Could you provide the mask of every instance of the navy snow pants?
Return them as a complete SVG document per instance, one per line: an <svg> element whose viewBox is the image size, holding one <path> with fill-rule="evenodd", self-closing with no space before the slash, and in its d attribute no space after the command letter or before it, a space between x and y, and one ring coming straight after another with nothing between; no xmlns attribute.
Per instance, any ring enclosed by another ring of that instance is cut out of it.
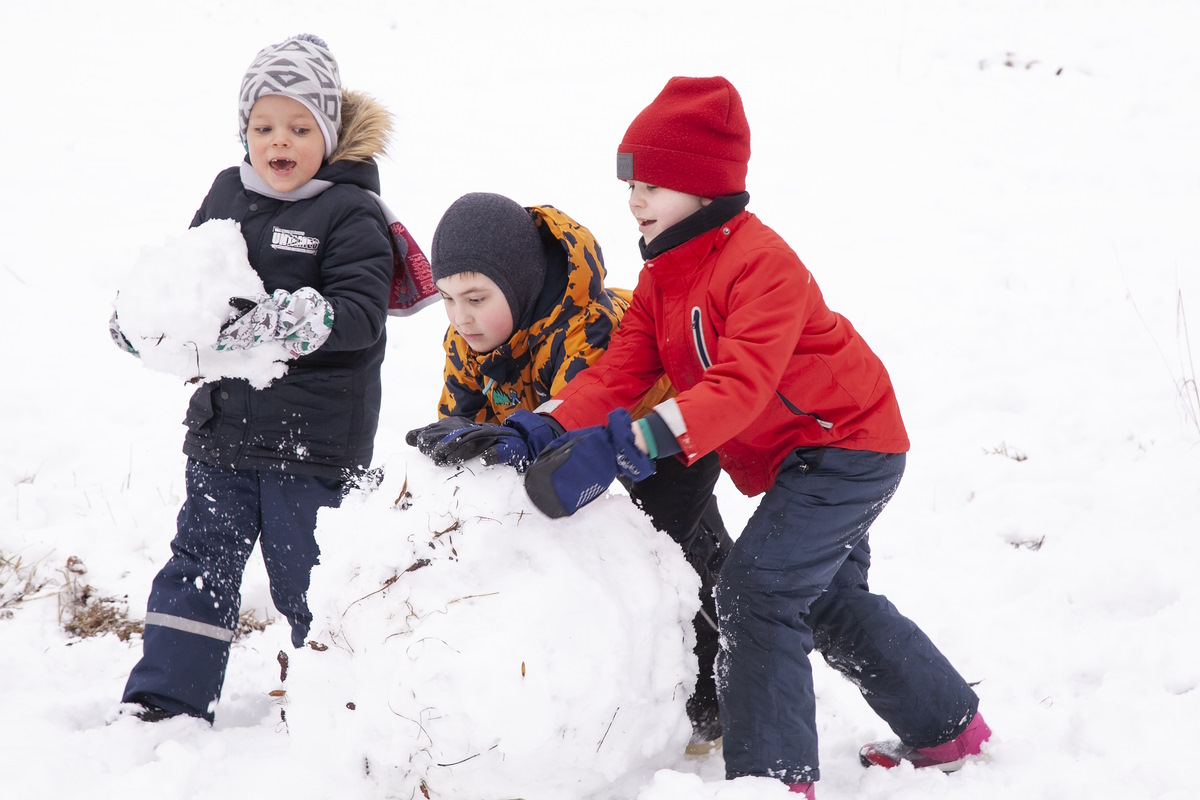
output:
<svg viewBox="0 0 1200 800"><path fill-rule="evenodd" d="M770 775L787 783L819 780L815 701L809 653L816 648L830 665L856 684L869 705L907 745L922 747L948 742L966 728L978 708L978 697L925 634L882 596L868 591L869 527L899 486L906 456L831 448L797 449L784 460L775 484L764 496L723 566L716 593L722 641L717 668L727 778Z"/></svg>
<svg viewBox="0 0 1200 800"><path fill-rule="evenodd" d="M172 557L154 579L147 607L142 657L132 671L124 691L123 702L139 702L213 721L239 616L243 572L257 540L260 544L274 605L291 625L293 646L302 647L312 619L306 598L312 568L318 561L319 551L314 534L318 509L341 504L342 480L267 471L222 469L189 459L186 468L186 498L177 518L177 534L171 544Z"/></svg>

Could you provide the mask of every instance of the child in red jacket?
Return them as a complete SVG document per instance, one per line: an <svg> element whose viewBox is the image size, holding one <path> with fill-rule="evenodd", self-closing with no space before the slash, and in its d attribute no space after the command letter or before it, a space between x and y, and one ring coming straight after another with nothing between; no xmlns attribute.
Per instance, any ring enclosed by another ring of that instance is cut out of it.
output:
<svg viewBox="0 0 1200 800"><path fill-rule="evenodd" d="M568 432L545 447L527 473L526 488L538 507L552 516L567 516L602 493L618 474L637 481L654 472L656 459L677 458L689 464L715 450L734 483L748 496L766 493L723 566L716 591L722 646L716 665L727 777L772 776L811 798L819 776L814 694L809 654L814 648L859 687L865 699L899 737L899 741L867 745L859 754L864 765L896 766L902 761L949 770L979 751L991 732L978 712L979 698L922 631L882 596L868 591L869 527L899 485L909 444L888 372L848 320L828 308L811 274L780 236L745 210L750 136L740 97L728 80L717 78L672 78L655 100L634 119L617 151L618 177L630 183L630 209L638 223L644 265L627 314L604 356L538 411L551 414ZM666 373L679 393L633 424L627 411Z"/></svg>

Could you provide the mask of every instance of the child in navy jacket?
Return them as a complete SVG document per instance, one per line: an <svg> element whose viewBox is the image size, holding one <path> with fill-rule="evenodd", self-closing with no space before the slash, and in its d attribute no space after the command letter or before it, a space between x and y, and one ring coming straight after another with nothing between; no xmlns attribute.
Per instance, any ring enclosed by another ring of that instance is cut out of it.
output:
<svg viewBox="0 0 1200 800"><path fill-rule="evenodd" d="M388 112L364 94L342 90L337 64L324 41L304 34L261 50L243 78L239 103L239 125L248 156L242 164L219 173L193 220L192 228L212 219L236 219L246 242L249 262L262 279L266 291L224 329L213 347L239 349L274 340L285 341L294 356L286 375L260 390L243 380L226 378L202 384L192 396L185 420L186 498L180 512L170 560L154 579L146 613L143 655L127 680L122 711L148 721L184 714L212 722L238 622L242 573L256 541L261 547L274 604L291 626L293 646L302 646L312 619L305 596L319 552L314 532L319 508L338 506L347 484L369 468L381 402L380 369L385 350L385 322L390 309L412 311L435 299L429 274L406 274L404 269L419 264L379 197L379 172L373 159L384 151L391 124ZM410 296L396 304L401 273ZM114 340L128 348L114 317Z"/></svg>

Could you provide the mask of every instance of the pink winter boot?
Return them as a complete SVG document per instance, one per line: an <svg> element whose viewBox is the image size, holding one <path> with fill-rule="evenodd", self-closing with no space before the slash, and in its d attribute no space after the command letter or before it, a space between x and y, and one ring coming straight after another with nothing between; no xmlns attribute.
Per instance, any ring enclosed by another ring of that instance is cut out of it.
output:
<svg viewBox="0 0 1200 800"><path fill-rule="evenodd" d="M809 782L788 784L789 791L793 793L802 794L806 800L815 800L815 788L813 783Z"/></svg>
<svg viewBox="0 0 1200 800"><path fill-rule="evenodd" d="M926 748L913 748L897 740L871 743L860 749L860 761L864 767L877 766L892 768L907 760L915 768L934 767L945 772L952 772L960 769L968 758L980 754L982 744L990 738L991 730L978 712L965 730L950 742Z"/></svg>

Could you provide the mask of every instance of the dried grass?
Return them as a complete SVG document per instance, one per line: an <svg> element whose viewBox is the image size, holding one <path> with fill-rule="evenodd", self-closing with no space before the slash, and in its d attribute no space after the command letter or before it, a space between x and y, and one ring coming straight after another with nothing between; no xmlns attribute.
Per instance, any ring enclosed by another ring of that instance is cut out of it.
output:
<svg viewBox="0 0 1200 800"><path fill-rule="evenodd" d="M71 636L82 639L113 632L121 641L127 641L135 634L141 635L144 628L144 623L128 619L127 598L100 597L96 595L92 587L81 579L88 571L80 558L71 556L62 570L64 581L58 593L59 606L58 615L60 626Z"/></svg>
<svg viewBox="0 0 1200 800"><path fill-rule="evenodd" d="M76 556L69 557L59 572L61 579L39 577L36 565L27 565L20 557L0 554L0 621L13 618L17 607L30 601L57 595L59 624L70 637L84 639L110 633L125 641L144 633L144 622L128 618L128 597L101 596L86 580L87 566ZM234 641L265 630L271 619L259 620L252 608L240 613Z"/></svg>
<svg viewBox="0 0 1200 800"><path fill-rule="evenodd" d="M36 597L48 584L49 580L42 580L37 577L36 565L26 565L19 556L8 557L0 553L0 619L8 619L13 616L15 607Z"/></svg>

